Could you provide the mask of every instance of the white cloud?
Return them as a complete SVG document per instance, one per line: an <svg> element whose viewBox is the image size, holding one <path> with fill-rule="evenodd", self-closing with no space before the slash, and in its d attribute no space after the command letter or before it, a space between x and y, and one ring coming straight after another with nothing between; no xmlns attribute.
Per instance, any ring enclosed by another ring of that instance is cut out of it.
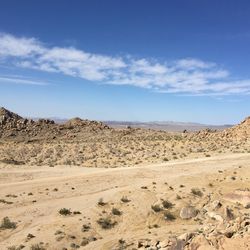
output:
<svg viewBox="0 0 250 250"><path fill-rule="evenodd" d="M188 58L186 59L182 59L177 61L176 64L178 67L190 70L201 68L199 69L206 69L211 68L217 65L215 63L207 62L202 61L198 59Z"/></svg>
<svg viewBox="0 0 250 250"><path fill-rule="evenodd" d="M17 38L11 35L7 34L2 34L1 32L0 37L0 56L13 56L22 57L31 56L34 54L39 53L39 54L43 53L44 49L36 39L32 38Z"/></svg>
<svg viewBox="0 0 250 250"><path fill-rule="evenodd" d="M71 47L55 47L47 46L35 38L16 37L8 34L0 34L0 63L3 64L7 63L19 67L67 75L105 84L126 85L130 85L149 89L160 92L199 95L219 95L246 94L250 94L250 79L240 79L232 81L229 72L213 62L208 62L193 58L184 58L179 60L162 62L155 59L139 58L135 58L131 56L120 57L103 55L90 53Z"/></svg>

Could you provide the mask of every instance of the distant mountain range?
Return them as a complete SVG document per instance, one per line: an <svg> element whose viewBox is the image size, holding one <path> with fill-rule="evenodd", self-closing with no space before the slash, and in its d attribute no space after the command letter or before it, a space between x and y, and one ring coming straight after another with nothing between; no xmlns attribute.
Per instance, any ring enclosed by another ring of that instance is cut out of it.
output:
<svg viewBox="0 0 250 250"><path fill-rule="evenodd" d="M171 132L181 132L184 130L190 131L190 132L202 130L206 129L219 130L224 130L224 129L232 127L233 125L228 124L222 125L210 125L197 123L185 122L163 121L142 122L136 121L135 122L131 121L101 121L111 127L116 128L125 128L129 126L133 128L143 128L148 129L163 130ZM53 120L57 123L61 124L67 122L68 120L69 119L55 117L51 117L47 119L49 119ZM38 120L40 118L31 118L34 120Z"/></svg>
<svg viewBox="0 0 250 250"><path fill-rule="evenodd" d="M116 121L104 121L104 123L105 123L111 127L122 128L129 126L133 128L142 128L160 130L164 130L172 132L180 132L184 130L191 131L197 131L205 129L222 130L232 127L234 125L209 125L197 123L180 122L168 121L142 122L136 122Z"/></svg>

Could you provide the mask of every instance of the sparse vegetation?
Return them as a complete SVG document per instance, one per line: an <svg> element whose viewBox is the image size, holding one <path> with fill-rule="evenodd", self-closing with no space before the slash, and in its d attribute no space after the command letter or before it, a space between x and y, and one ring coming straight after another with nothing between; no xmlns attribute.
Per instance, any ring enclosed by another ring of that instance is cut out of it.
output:
<svg viewBox="0 0 250 250"><path fill-rule="evenodd" d="M31 250L46 250L44 247L39 244L35 244L31 246L30 249Z"/></svg>
<svg viewBox="0 0 250 250"><path fill-rule="evenodd" d="M119 216L123 213L118 209L116 208L112 208L112 214L115 215Z"/></svg>
<svg viewBox="0 0 250 250"><path fill-rule="evenodd" d="M82 213L79 211L73 211L74 216L75 215L78 215Z"/></svg>
<svg viewBox="0 0 250 250"><path fill-rule="evenodd" d="M85 224L82 226L82 230L80 231L84 232L88 232L90 229L91 228L90 225Z"/></svg>
<svg viewBox="0 0 250 250"><path fill-rule="evenodd" d="M151 208L154 212L158 213L158 212L162 211L162 209L159 205L155 204L157 205L152 205Z"/></svg>
<svg viewBox="0 0 250 250"><path fill-rule="evenodd" d="M177 201L178 200L182 199L180 195L177 194L176 197Z"/></svg>
<svg viewBox="0 0 250 250"><path fill-rule="evenodd" d="M11 246L6 249L8 250L20 250L24 248L25 246L21 244L22 245L16 246Z"/></svg>
<svg viewBox="0 0 250 250"><path fill-rule="evenodd" d="M176 219L175 215L172 213L168 211L165 211L164 214L164 219L170 221L172 221Z"/></svg>
<svg viewBox="0 0 250 250"><path fill-rule="evenodd" d="M192 194L196 196L202 197L203 195L202 191L200 189L196 188L192 188L191 191Z"/></svg>
<svg viewBox="0 0 250 250"><path fill-rule="evenodd" d="M125 203L127 203L131 201L126 197L128 196L123 196L121 199L122 202Z"/></svg>
<svg viewBox="0 0 250 250"><path fill-rule="evenodd" d="M110 229L114 227L117 223L117 222L112 220L110 217L105 217L107 218L99 218L97 221L98 224L104 229Z"/></svg>
<svg viewBox="0 0 250 250"><path fill-rule="evenodd" d="M163 207L166 209L170 209L174 207L174 204L167 200L163 200L162 203Z"/></svg>
<svg viewBox="0 0 250 250"><path fill-rule="evenodd" d="M17 227L17 223L11 221L8 217L4 217L1 223L0 228L1 229L15 229Z"/></svg>
<svg viewBox="0 0 250 250"><path fill-rule="evenodd" d="M249 150L247 142L239 140L236 147L234 138L227 136L228 131L224 132L222 140L216 136L222 132L218 132L201 131L184 133L178 136L163 131L139 129L134 128L129 130L104 128L102 124L83 120L77 126L53 125L53 127L34 124L25 131L14 130L12 135L6 138L10 131L2 136L1 124L0 131L0 158L8 157L26 161L28 167L23 167L0 165L4 170L1 179L4 183L1 193L0 206L12 218L5 217L0 228L6 239L3 249L20 250L17 246L7 246L23 240L26 249L37 250L58 247L62 250L82 248L87 245L89 249L99 249L101 244L106 242L106 236L112 237L112 249L154 249L164 245L158 242L164 233L167 244L171 244L172 237L176 239L183 233L195 237L201 233L210 240L214 240L214 236L220 235L222 240L215 245L223 243L223 236L234 240L243 239L249 225L247 214L250 205L233 201L235 191L239 197L249 194L248 184L250 177L247 171L249 155L232 155L232 152L243 152L243 146ZM54 213L50 214L52 200L56 204L72 205L72 209L59 207ZM100 167L107 168L113 167L118 169L109 171L101 169L87 170L76 166ZM169 163L162 163L175 158L182 159L186 157L190 159ZM120 166L133 166L140 163L141 167L119 169ZM203 157L210 154L216 156L213 161ZM45 225L38 226L40 219L48 220ZM39 244L40 235L44 235L45 243ZM134 242L138 235L143 242ZM123 235L126 226L130 227L122 239ZM33 131L40 131L33 139ZM226 156L218 155L218 148ZM66 162L73 166L60 166ZM191 249L192 238L187 241ZM233 197L231 202L225 195ZM54 169L48 168L53 163ZM45 167L37 168L38 164ZM237 167L242 163L242 169ZM33 130L33 126L40 130ZM81 170L83 174L78 178ZM14 238L18 232L18 239ZM12 231L17 226L18 230ZM47 212L45 206L49 207ZM27 212L24 212L27 205Z"/></svg>
<svg viewBox="0 0 250 250"><path fill-rule="evenodd" d="M7 201L3 199L0 199L0 203L7 204L9 205L14 203L13 202Z"/></svg>
<svg viewBox="0 0 250 250"><path fill-rule="evenodd" d="M70 209L64 208L63 208L59 210L59 214L64 216L71 215L71 213L72 213Z"/></svg>
<svg viewBox="0 0 250 250"><path fill-rule="evenodd" d="M103 201L103 198L100 198L98 201L98 205L101 206L105 206L107 203Z"/></svg>

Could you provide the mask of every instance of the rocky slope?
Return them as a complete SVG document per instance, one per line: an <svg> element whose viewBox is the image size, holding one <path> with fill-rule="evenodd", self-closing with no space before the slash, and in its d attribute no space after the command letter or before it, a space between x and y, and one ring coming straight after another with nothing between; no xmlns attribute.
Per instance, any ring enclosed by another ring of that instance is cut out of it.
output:
<svg viewBox="0 0 250 250"><path fill-rule="evenodd" d="M249 135L250 131L249 118L237 126L221 131L212 130L208 129L197 132L175 133L171 133L164 131L158 131L149 129L131 128L118 129L112 128L101 122L85 120L78 118L72 119L63 124L56 124L53 120L42 119L35 121L23 118L1 107L0 134L0 161L5 162L13 162L38 165L77 165L91 167L110 167L131 166L149 163L159 163L171 160L184 159L182 158L207 157L223 153L234 152L249 152Z"/></svg>
<svg viewBox="0 0 250 250"><path fill-rule="evenodd" d="M110 128L108 126L100 122L85 120L79 118L75 118L68 121L64 124L56 124L53 120L45 119L41 119L34 121L31 119L25 119L18 115L5 109L6 108L0 108L0 138L7 140L10 139L16 141L41 140L41 141L48 140L56 139L58 137L68 137L75 136L73 135L81 130L86 131L86 130L93 131L97 131Z"/></svg>
<svg viewBox="0 0 250 250"><path fill-rule="evenodd" d="M247 117L247 118L240 123L240 124L233 127L224 131L224 135L227 137L229 137L233 138L237 140L241 140L245 141L250 139L250 117Z"/></svg>

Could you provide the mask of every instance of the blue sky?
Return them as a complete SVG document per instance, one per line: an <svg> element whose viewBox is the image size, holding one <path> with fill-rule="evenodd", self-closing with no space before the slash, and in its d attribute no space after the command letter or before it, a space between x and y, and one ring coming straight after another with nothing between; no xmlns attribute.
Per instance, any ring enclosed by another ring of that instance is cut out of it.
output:
<svg viewBox="0 0 250 250"><path fill-rule="evenodd" d="M187 1L141 0L110 0L100 1L92 0L58 1L6 0L0 2L0 105L26 116L45 117L57 116L67 118L77 116L84 118L101 120L166 121L170 120L220 124L237 123L250 114L250 73L249 69L250 39L250 2L246 0L235 1L227 0L191 0Z"/></svg>

